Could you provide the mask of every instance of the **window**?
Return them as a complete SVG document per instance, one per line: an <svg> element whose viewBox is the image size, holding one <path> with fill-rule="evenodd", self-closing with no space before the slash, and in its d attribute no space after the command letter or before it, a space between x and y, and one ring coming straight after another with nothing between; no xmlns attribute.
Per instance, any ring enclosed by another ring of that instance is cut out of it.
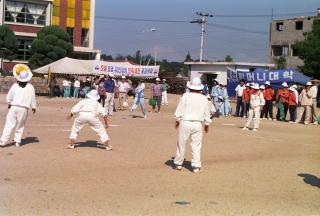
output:
<svg viewBox="0 0 320 216"><path fill-rule="evenodd" d="M303 21L297 21L295 22L296 28L296 30L303 30Z"/></svg>
<svg viewBox="0 0 320 216"><path fill-rule="evenodd" d="M43 4L33 3L18 1L7 0L5 3L5 21L12 22L31 24L40 25L45 25L46 21L46 12L47 4Z"/></svg>
<svg viewBox="0 0 320 216"><path fill-rule="evenodd" d="M298 56L298 53L297 49L293 46L292 47L292 56Z"/></svg>
<svg viewBox="0 0 320 216"><path fill-rule="evenodd" d="M88 47L89 45L89 29L82 29L81 36L81 45L84 47Z"/></svg>
<svg viewBox="0 0 320 216"><path fill-rule="evenodd" d="M19 60L28 61L31 57L31 46L33 39L29 38L17 38L18 51L17 54L17 60Z"/></svg>
<svg viewBox="0 0 320 216"><path fill-rule="evenodd" d="M283 31L284 30L284 26L283 22L280 22L276 23L276 30L279 31Z"/></svg>
<svg viewBox="0 0 320 216"><path fill-rule="evenodd" d="M83 0L82 11L82 28L85 29L89 29L90 27L90 1L88 0Z"/></svg>
<svg viewBox="0 0 320 216"><path fill-rule="evenodd" d="M70 37L70 41L73 45L74 41L74 28L67 27L66 30Z"/></svg>
<svg viewBox="0 0 320 216"><path fill-rule="evenodd" d="M288 56L289 52L289 47L287 46L272 46L272 50L273 56Z"/></svg>

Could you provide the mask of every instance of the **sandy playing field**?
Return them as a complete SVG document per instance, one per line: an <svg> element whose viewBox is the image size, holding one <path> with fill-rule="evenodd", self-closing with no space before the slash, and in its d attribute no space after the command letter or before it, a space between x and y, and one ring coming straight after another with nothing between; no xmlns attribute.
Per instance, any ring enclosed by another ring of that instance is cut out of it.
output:
<svg viewBox="0 0 320 216"><path fill-rule="evenodd" d="M170 106L164 108L160 114L148 113L148 119L134 118L127 112L118 112L111 118L108 132L112 140L113 151L107 152L97 145L98 136L88 128L84 129L79 138L79 147L73 150L65 150L72 122L65 119L76 100L38 98L38 111L35 116L30 113L25 132L23 146L19 148L11 145L0 149L0 216L26 216L41 215L60 216L81 215L85 216L126 215L202 215L232 215L236 216L245 215L303 216L320 215L320 134L319 126L309 125L292 125L282 122L262 121L261 130L257 132L240 130L245 120L233 117L215 119L209 133L204 138L202 153L203 168L199 174L194 174L189 170L190 150L186 156L186 168L181 171L171 169L172 158L175 153L177 134L173 122L173 113L179 97L170 95ZM4 95L0 95L0 130L2 131L7 111ZM140 115L139 111L135 114Z"/></svg>

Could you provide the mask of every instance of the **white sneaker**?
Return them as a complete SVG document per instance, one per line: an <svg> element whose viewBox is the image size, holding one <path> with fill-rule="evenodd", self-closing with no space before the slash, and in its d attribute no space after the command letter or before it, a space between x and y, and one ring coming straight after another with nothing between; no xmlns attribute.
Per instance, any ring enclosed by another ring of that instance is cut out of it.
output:
<svg viewBox="0 0 320 216"><path fill-rule="evenodd" d="M255 132L258 130L256 129L251 130Z"/></svg>
<svg viewBox="0 0 320 216"><path fill-rule="evenodd" d="M65 148L70 149L74 149L75 147L76 146L69 144L71 145L69 145Z"/></svg>
<svg viewBox="0 0 320 216"><path fill-rule="evenodd" d="M268 118L268 120L273 120L270 118Z"/></svg>
<svg viewBox="0 0 320 216"><path fill-rule="evenodd" d="M173 169L180 171L182 170L182 165L175 165L174 164Z"/></svg>
<svg viewBox="0 0 320 216"><path fill-rule="evenodd" d="M16 142L15 145L16 147L20 147L21 145L21 143Z"/></svg>
<svg viewBox="0 0 320 216"><path fill-rule="evenodd" d="M310 124L308 122L304 122L305 126L306 125Z"/></svg>
<svg viewBox="0 0 320 216"><path fill-rule="evenodd" d="M148 118L146 117L148 116L144 115L144 119Z"/></svg>
<svg viewBox="0 0 320 216"><path fill-rule="evenodd" d="M200 172L200 168L193 168L193 173L199 173Z"/></svg>
<svg viewBox="0 0 320 216"><path fill-rule="evenodd" d="M248 127L243 127L242 130L248 130Z"/></svg>
<svg viewBox="0 0 320 216"><path fill-rule="evenodd" d="M318 122L314 122L313 125L318 125L319 123Z"/></svg>
<svg viewBox="0 0 320 216"><path fill-rule="evenodd" d="M2 141L0 141L0 147L4 147L6 144Z"/></svg>
<svg viewBox="0 0 320 216"><path fill-rule="evenodd" d="M289 124L292 124L293 122L294 121L289 121Z"/></svg>
<svg viewBox="0 0 320 216"><path fill-rule="evenodd" d="M112 146L106 146L106 151L111 151L113 149Z"/></svg>

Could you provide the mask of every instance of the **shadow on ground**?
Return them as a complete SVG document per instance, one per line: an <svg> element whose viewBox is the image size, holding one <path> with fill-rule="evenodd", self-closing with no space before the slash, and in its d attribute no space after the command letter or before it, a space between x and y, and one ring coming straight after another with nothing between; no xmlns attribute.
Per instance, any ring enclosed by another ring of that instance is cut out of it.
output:
<svg viewBox="0 0 320 216"><path fill-rule="evenodd" d="M32 144L36 144L40 142L38 138L36 137L28 137L26 138L21 140L21 146L29 145ZM15 144L15 142L13 142L9 143L9 144L4 147L7 147L14 146Z"/></svg>
<svg viewBox="0 0 320 216"><path fill-rule="evenodd" d="M90 141L83 142L79 142L75 144L76 149L77 148L86 147L98 148L101 149L105 149L105 146L97 142L98 141L88 140Z"/></svg>
<svg viewBox="0 0 320 216"><path fill-rule="evenodd" d="M298 174L298 176L303 177L303 181L307 184L311 185L312 186L320 188L320 178L319 178L316 176L309 174L305 173L302 173Z"/></svg>
<svg viewBox="0 0 320 216"><path fill-rule="evenodd" d="M187 169L192 172L193 172L193 167L192 169L191 162L186 160L185 160L182 166L183 166L183 168ZM166 165L173 168L175 166L174 163L174 157L171 158L171 159L165 162L165 166Z"/></svg>

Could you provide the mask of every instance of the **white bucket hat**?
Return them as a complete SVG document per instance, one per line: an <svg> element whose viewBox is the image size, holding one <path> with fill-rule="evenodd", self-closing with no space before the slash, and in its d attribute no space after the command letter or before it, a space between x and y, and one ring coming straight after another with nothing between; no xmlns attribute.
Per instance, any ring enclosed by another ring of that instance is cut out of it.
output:
<svg viewBox="0 0 320 216"><path fill-rule="evenodd" d="M165 79L161 80L165 82L167 80Z"/></svg>
<svg viewBox="0 0 320 216"><path fill-rule="evenodd" d="M156 81L160 81L160 78L156 78Z"/></svg>
<svg viewBox="0 0 320 216"><path fill-rule="evenodd" d="M108 77L109 76L112 78L114 78L114 74L112 73L108 73Z"/></svg>
<svg viewBox="0 0 320 216"><path fill-rule="evenodd" d="M93 89L95 90L91 90L87 95L86 94L87 98L94 100L96 100L96 101L100 99L100 97L97 90Z"/></svg>
<svg viewBox="0 0 320 216"><path fill-rule="evenodd" d="M284 83L283 81L282 86L288 88L288 85L285 81Z"/></svg>
<svg viewBox="0 0 320 216"><path fill-rule="evenodd" d="M265 89L265 87L266 86L262 85L258 88L263 89Z"/></svg>
<svg viewBox="0 0 320 216"><path fill-rule="evenodd" d="M295 89L292 85L289 89L289 91L295 91Z"/></svg>
<svg viewBox="0 0 320 216"><path fill-rule="evenodd" d="M271 85L270 81L266 81L265 84L265 85L269 85L270 86Z"/></svg>
<svg viewBox="0 0 320 216"><path fill-rule="evenodd" d="M257 90L259 90L259 84L254 84L254 85L250 87Z"/></svg>
<svg viewBox="0 0 320 216"><path fill-rule="evenodd" d="M122 76L121 79L126 79L126 76Z"/></svg>
<svg viewBox="0 0 320 216"><path fill-rule="evenodd" d="M205 87L202 85L202 83L199 77L194 77L196 78L193 78L191 82L187 84L187 87L192 90L201 90Z"/></svg>
<svg viewBox="0 0 320 216"><path fill-rule="evenodd" d="M30 80L33 76L33 75L30 69L27 65L23 64L16 64L13 69L13 74L16 79L21 82L26 82L30 81Z"/></svg>
<svg viewBox="0 0 320 216"><path fill-rule="evenodd" d="M244 86L249 87L250 87L250 84L248 83Z"/></svg>
<svg viewBox="0 0 320 216"><path fill-rule="evenodd" d="M297 89L298 88L297 85L293 84L295 85L292 85L292 88Z"/></svg>
<svg viewBox="0 0 320 216"><path fill-rule="evenodd" d="M312 83L310 81L305 84L308 86L312 86Z"/></svg>

